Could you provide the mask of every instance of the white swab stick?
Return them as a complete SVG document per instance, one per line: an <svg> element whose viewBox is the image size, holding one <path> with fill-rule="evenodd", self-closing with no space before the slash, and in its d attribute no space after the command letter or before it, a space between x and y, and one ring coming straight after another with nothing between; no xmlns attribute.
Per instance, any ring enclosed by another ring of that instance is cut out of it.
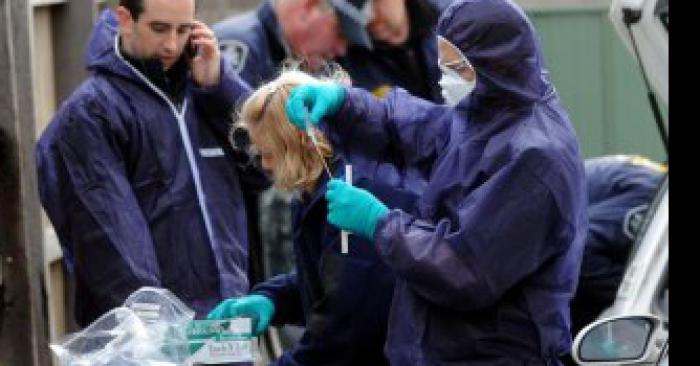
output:
<svg viewBox="0 0 700 366"><path fill-rule="evenodd" d="M348 253L349 247L349 232L344 230L342 231L341 232L341 253L346 254ZM346 183L352 185L352 165L345 165L345 175Z"/></svg>

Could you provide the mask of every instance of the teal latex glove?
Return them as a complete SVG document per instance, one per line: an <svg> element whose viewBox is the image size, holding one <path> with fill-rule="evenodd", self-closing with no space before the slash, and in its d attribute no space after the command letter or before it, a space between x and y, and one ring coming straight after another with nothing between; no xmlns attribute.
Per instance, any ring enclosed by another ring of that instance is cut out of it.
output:
<svg viewBox="0 0 700 366"><path fill-rule="evenodd" d="M388 214L389 210L383 203L366 190L352 186L344 181L337 179L332 179L327 186L327 191L325 196L328 203L328 222L339 228L358 234L369 240L373 239L377 222L382 218Z"/></svg>
<svg viewBox="0 0 700 366"><path fill-rule="evenodd" d="M288 118L294 125L303 130L305 129L305 123L306 115L310 110L310 120L315 127L323 117L331 115L337 112L342 105L345 99L345 89L339 84L331 83L327 83L304 84L294 87L291 92L286 105L286 110Z"/></svg>
<svg viewBox="0 0 700 366"><path fill-rule="evenodd" d="M237 298L231 298L222 302L208 314L207 319L230 319L243 316L251 318L253 323L253 336L257 336L264 332L268 326L275 312L275 307L273 303L268 297L262 295L255 294Z"/></svg>

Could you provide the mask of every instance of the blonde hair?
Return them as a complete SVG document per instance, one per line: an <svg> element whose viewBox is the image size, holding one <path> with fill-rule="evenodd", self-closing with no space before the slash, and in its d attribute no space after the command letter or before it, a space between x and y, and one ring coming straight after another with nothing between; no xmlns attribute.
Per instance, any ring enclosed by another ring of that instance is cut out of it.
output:
<svg viewBox="0 0 700 366"><path fill-rule="evenodd" d="M300 71L290 70L283 71L278 78L258 88L242 105L235 128L242 128L248 132L251 142L264 145L275 158L275 164L273 168L273 177L275 186L286 191L303 190L309 192L313 191L319 178L324 172L324 163L316 150L310 137L303 131L294 126L287 118L286 109L286 103L292 89L299 84L318 82L320 80ZM322 132L315 128L311 132L315 135L323 159L328 160L333 154L332 147Z"/></svg>

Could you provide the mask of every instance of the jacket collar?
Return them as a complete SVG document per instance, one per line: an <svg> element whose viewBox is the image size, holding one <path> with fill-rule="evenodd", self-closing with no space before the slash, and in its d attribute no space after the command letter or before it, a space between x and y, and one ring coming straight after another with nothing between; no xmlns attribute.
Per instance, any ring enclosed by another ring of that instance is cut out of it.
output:
<svg viewBox="0 0 700 366"><path fill-rule="evenodd" d="M153 69L159 67L149 60L142 65L134 59L120 53L118 23L115 13L111 9L107 9L101 13L91 34L85 56L86 68L93 72L102 72L117 75L136 83L149 84L157 88L157 92L165 94L172 101L171 93L163 87L163 83L158 81ZM177 76L180 86L174 89L185 88L187 78L186 65L182 65L182 58L171 70L174 75L180 72L184 73ZM160 78L163 78L162 65L160 65Z"/></svg>
<svg viewBox="0 0 700 366"><path fill-rule="evenodd" d="M277 63L293 55L289 46L284 36L274 9L274 0L270 0L265 2L258 8L258 17L262 24L270 46L270 54L273 60Z"/></svg>
<svg viewBox="0 0 700 366"><path fill-rule="evenodd" d="M141 73L154 85L166 94L173 103L178 106L182 104L189 69L187 61L183 55L170 69L165 70L161 61L154 58L146 59L133 57L125 52L120 41L119 50L124 60L130 64Z"/></svg>

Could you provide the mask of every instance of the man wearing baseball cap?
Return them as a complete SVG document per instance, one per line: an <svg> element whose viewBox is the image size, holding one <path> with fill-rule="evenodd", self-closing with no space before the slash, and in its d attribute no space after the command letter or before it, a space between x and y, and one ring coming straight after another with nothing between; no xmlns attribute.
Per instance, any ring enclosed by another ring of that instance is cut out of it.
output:
<svg viewBox="0 0 700 366"><path fill-rule="evenodd" d="M274 78L285 60L292 58L301 59L313 70L323 66L326 61L336 60L349 74L354 85L370 90L381 96L393 87L401 87L415 95L436 101L441 101L437 80L440 74L437 68L434 29L439 14L451 0L267 0L257 9L225 20L213 26L223 54L228 55L234 69L254 87L263 82Z"/></svg>

